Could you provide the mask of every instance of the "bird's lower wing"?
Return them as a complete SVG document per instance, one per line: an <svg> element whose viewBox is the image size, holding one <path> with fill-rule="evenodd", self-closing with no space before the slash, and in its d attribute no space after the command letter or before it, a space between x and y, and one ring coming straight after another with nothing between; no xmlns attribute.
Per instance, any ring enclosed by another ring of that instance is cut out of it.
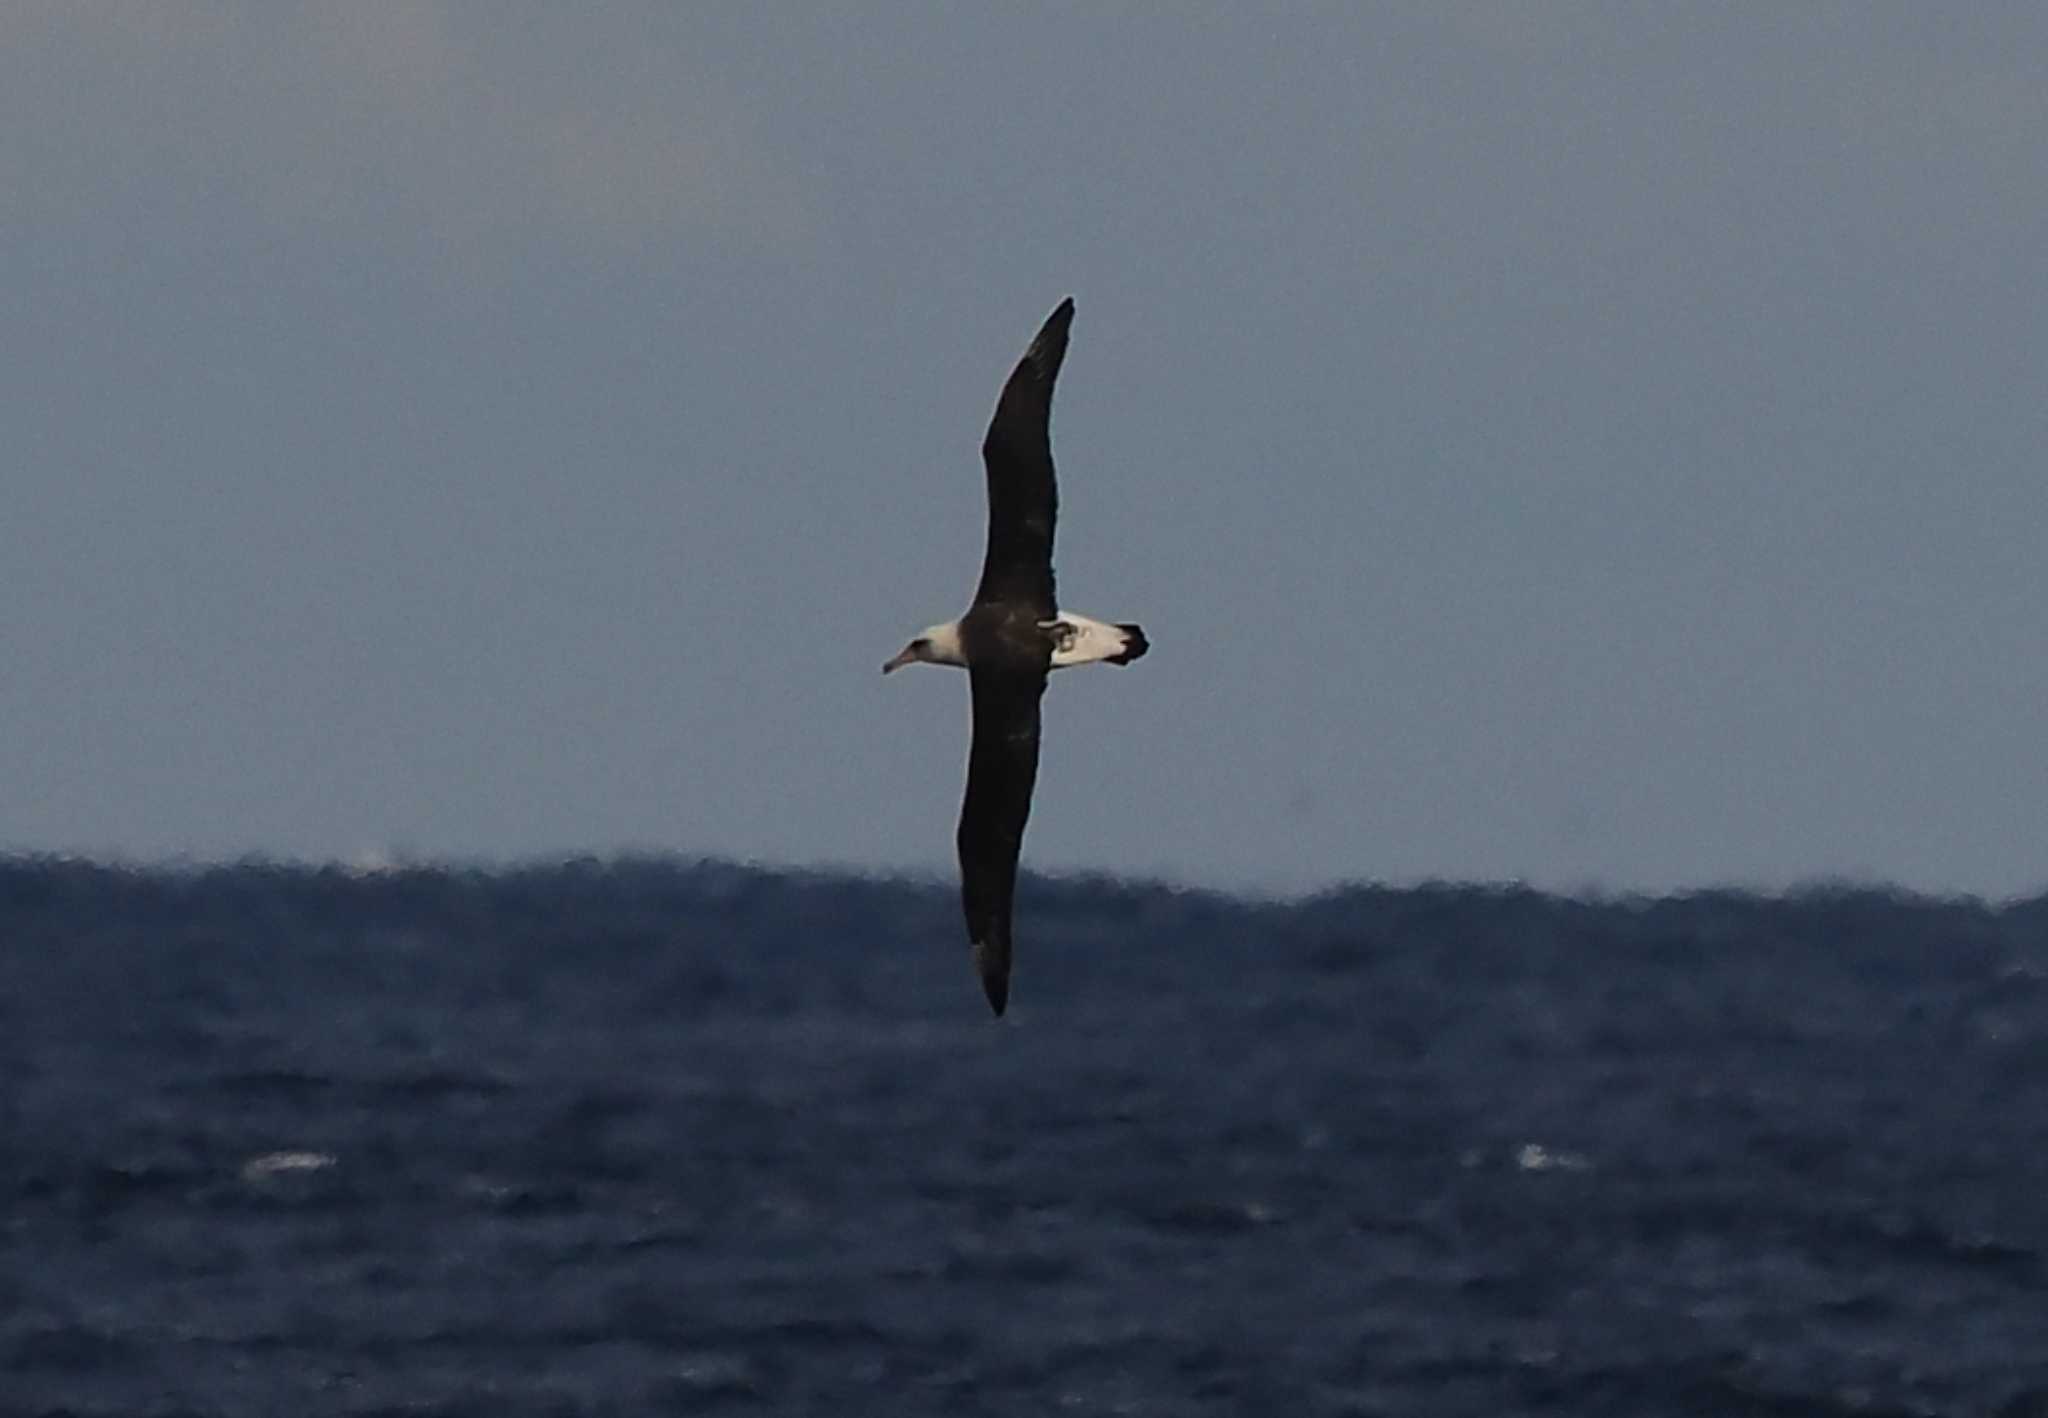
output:
<svg viewBox="0 0 2048 1418"><path fill-rule="evenodd" d="M996 1015L1002 1014L1007 1000L1011 961L1011 919L1018 860L1037 770L1040 736L1040 698L1045 686L1045 673L1010 675L978 668L972 671L972 735L966 791L957 836L966 924L985 991Z"/></svg>

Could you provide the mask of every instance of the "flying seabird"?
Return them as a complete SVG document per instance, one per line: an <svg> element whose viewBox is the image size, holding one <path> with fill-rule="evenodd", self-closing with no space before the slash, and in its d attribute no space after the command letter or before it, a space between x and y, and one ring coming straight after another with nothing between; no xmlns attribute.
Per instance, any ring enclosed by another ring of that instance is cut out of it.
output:
<svg viewBox="0 0 2048 1418"><path fill-rule="evenodd" d="M1074 307L1069 297L1051 313L1003 388L983 445L989 513L985 562L972 605L958 620L928 627L882 667L885 674L915 661L967 668L971 677L972 731L965 794L956 838L967 929L988 1001L998 1017L1006 1006L1012 953L1012 906L1019 854L1039 760L1040 700L1051 670L1103 661L1122 666L1146 654L1149 645L1139 625L1103 622L1057 610L1052 555L1058 495L1048 433L1052 392L1067 348Z"/></svg>

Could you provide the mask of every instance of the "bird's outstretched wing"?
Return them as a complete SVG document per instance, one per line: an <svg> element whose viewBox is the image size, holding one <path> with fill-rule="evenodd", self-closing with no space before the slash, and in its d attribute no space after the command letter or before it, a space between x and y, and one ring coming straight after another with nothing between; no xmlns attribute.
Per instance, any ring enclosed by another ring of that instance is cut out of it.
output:
<svg viewBox="0 0 2048 1418"><path fill-rule="evenodd" d="M1056 614L1052 552L1057 509L1057 487L1048 433L1053 390L1067 347L1075 305L1068 297L1052 312L1005 384L983 444L989 509L987 550L975 602L1012 601L1030 604L1042 618Z"/></svg>
<svg viewBox="0 0 2048 1418"><path fill-rule="evenodd" d="M992 1009L1000 1017L1006 1005L1010 972L1012 909L1019 854L1036 776L1040 738L1040 702L1046 674L972 668L972 735L966 791L956 840L962 873L962 902L977 967Z"/></svg>

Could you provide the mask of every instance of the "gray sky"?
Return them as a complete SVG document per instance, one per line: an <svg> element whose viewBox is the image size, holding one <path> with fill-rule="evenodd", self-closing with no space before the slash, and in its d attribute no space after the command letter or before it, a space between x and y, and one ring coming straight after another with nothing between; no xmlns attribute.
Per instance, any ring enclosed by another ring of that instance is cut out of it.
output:
<svg viewBox="0 0 2048 1418"><path fill-rule="evenodd" d="M0 529L0 846L157 856L418 854L492 858L634 848L946 872L962 779L967 685L954 671L876 672L914 629L962 609L981 556L980 437L1001 379L1059 296L1080 307L1055 411L1061 595L1077 611L1144 622L1156 648L1140 666L1057 676L1026 863L1286 891L1343 879L1522 878L1547 886L1772 885L1831 873L2003 895L2048 885L2044 531L2048 518L2048 10L2027 5L1127 7L520 5L52 4L0 11L0 415L9 434Z"/></svg>

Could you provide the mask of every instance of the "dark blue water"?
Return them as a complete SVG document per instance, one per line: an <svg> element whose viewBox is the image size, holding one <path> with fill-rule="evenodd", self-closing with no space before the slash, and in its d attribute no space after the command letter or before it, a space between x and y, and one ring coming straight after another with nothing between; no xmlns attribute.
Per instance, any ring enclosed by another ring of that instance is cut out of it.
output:
<svg viewBox="0 0 2048 1418"><path fill-rule="evenodd" d="M949 888L654 863L588 863L500 873L237 869L141 873L18 861L0 877L0 1415L827 1413L954 1414L2048 1414L2048 899L1999 909L1854 891L1585 904L1516 890L1360 890L1282 906L1100 883L1026 882L1012 1015L988 1018Z"/></svg>

